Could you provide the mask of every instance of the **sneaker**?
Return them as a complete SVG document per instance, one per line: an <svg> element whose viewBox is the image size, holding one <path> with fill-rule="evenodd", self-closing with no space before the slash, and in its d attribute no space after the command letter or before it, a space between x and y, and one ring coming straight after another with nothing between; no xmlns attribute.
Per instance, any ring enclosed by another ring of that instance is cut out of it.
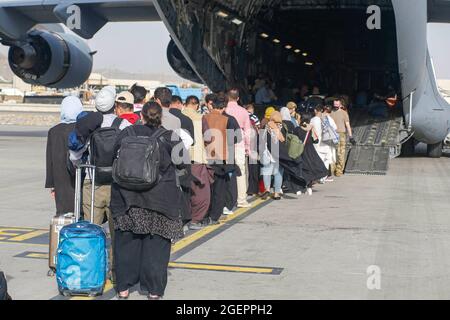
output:
<svg viewBox="0 0 450 320"><path fill-rule="evenodd" d="M239 208L249 208L253 205L249 204L251 203L246 202L239 204L236 206Z"/></svg>
<svg viewBox="0 0 450 320"><path fill-rule="evenodd" d="M189 224L189 230L201 230L204 226L201 222L197 223L190 222L192 223Z"/></svg>
<svg viewBox="0 0 450 320"><path fill-rule="evenodd" d="M306 193L310 196L312 196L313 192L312 188L307 188L307 192Z"/></svg>
<svg viewBox="0 0 450 320"><path fill-rule="evenodd" d="M234 214L234 212L225 207L223 210L223 214L226 215L230 215Z"/></svg>
<svg viewBox="0 0 450 320"><path fill-rule="evenodd" d="M319 184L325 184L325 178L321 178L319 181Z"/></svg>
<svg viewBox="0 0 450 320"><path fill-rule="evenodd" d="M332 176L328 176L325 180L325 182L334 182L334 180Z"/></svg>
<svg viewBox="0 0 450 320"><path fill-rule="evenodd" d="M296 192L297 197L298 196L301 196L303 194L302 191L300 191Z"/></svg>

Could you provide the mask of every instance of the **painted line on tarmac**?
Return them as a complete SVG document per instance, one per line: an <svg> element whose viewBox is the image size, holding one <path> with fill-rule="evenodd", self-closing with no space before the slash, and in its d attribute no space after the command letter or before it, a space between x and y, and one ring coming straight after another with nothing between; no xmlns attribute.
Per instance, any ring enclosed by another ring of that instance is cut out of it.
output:
<svg viewBox="0 0 450 320"><path fill-rule="evenodd" d="M9 244L13 243L33 245L44 245L48 247L48 235L49 231L44 229L29 228L21 227L8 227L0 226L0 243Z"/></svg>
<svg viewBox="0 0 450 320"><path fill-rule="evenodd" d="M187 262L169 262L169 269L184 269L191 270L214 271L225 272L248 273L258 274L275 275L280 275L284 268L269 267L236 265L220 264L201 263ZM27 251L13 257L24 258L39 259L44 260L48 260L48 253ZM105 290L109 290L110 288L105 287Z"/></svg>
<svg viewBox="0 0 450 320"><path fill-rule="evenodd" d="M242 273L258 274L275 275L280 275L284 268L265 267L253 266L231 265L215 264L199 263L181 262L169 262L169 268L176 269L198 270L207 271L231 272Z"/></svg>
<svg viewBox="0 0 450 320"><path fill-rule="evenodd" d="M228 216L225 220L221 221L219 225L213 225L196 232L190 236L177 242L173 247L171 258L174 261L178 259L194 249L220 234L231 227L238 222L244 219L255 212L269 204L272 200L266 200L258 199L252 202L252 207L248 208L242 208L237 210L232 216Z"/></svg>
<svg viewBox="0 0 450 320"><path fill-rule="evenodd" d="M176 260L225 231L240 221L272 202L272 200L263 200L259 198L251 202L251 208L238 208L233 215L229 216L225 219L219 221L219 224L206 227L189 235L172 245L171 262L172 266L168 266L174 268L173 264L177 264ZM66 297L59 295L50 299L52 300L95 300L93 299L107 300L112 299L115 295L115 291L112 283L108 280L106 283L103 296L95 298L91 297ZM213 270L216 271L220 271L237 272L238 268L252 268L252 267L228 265L230 270ZM202 265L205 270L214 271L211 269L224 269L228 266L222 265L210 265L209 269L206 269L206 264ZM271 269L272 274L279 274L284 269L278 268L262 268L258 271ZM182 263L186 270L190 264L191 269L200 269L199 264ZM36 255L30 258L38 258ZM251 269L241 269L249 271ZM255 270L259 267L253 267ZM260 272L252 272L255 273L262 273Z"/></svg>

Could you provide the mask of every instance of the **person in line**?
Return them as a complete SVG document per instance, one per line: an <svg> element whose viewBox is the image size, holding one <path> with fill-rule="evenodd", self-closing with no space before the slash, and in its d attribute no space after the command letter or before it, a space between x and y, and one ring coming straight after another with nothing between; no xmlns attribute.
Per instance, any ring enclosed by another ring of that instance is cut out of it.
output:
<svg viewBox="0 0 450 320"><path fill-rule="evenodd" d="M140 86L136 83L129 90L129 92L133 94L134 98L134 113L138 114L141 112L142 108L146 101L147 91L144 87Z"/></svg>
<svg viewBox="0 0 450 320"><path fill-rule="evenodd" d="M183 142L186 149L188 149L193 143L193 139L188 133L181 129L181 123L180 119L175 116L169 111L172 100L172 92L166 87L160 87L155 90L154 95L155 102L161 106L162 110L162 125L165 129L170 130L176 133L180 137Z"/></svg>
<svg viewBox="0 0 450 320"><path fill-rule="evenodd" d="M239 93L238 89L232 89L227 93L228 101L227 107L225 110L226 114L230 115L236 119L239 125L243 139L244 140L235 145L235 160L240 172L240 176L237 176L237 187L238 191L237 208L246 208L251 207L247 200L247 187L248 189L247 180L247 157L250 153L250 140L252 127L248 113L244 108L238 105L239 97Z"/></svg>
<svg viewBox="0 0 450 320"><path fill-rule="evenodd" d="M117 95L116 100L115 112L118 117L127 120L129 123L134 124L139 120L139 116L135 113L134 112L134 97L131 93L127 91L124 91Z"/></svg>
<svg viewBox="0 0 450 320"><path fill-rule="evenodd" d="M56 210L56 215L61 215L74 212L75 182L74 178L67 169L67 155L69 150L67 143L69 135L75 128L77 117L83 110L82 102L77 97L69 96L62 101L61 108L61 122L57 125L51 128L48 133L46 152L46 177L45 188L50 189L51 196L55 200Z"/></svg>
<svg viewBox="0 0 450 320"><path fill-rule="evenodd" d="M257 151L258 141L258 136L261 123L258 118L254 112L254 104L249 104L245 107L249 115L252 128L250 139L250 150L248 168L248 185L247 194L251 196L257 196L259 193L260 164L258 162L258 155Z"/></svg>
<svg viewBox="0 0 450 320"><path fill-rule="evenodd" d="M182 109L183 111L184 107L181 97L173 95L172 100L169 111L172 115L176 116L180 121L181 127L181 129L185 130L191 137L195 143L195 141L194 126L192 121L190 118L183 114Z"/></svg>
<svg viewBox="0 0 450 320"><path fill-rule="evenodd" d="M306 189L306 184L303 178L303 165L301 157L298 159L294 159L290 158L288 154L282 153L280 150L280 163L284 169L283 180L283 193L292 193L297 195L301 195ZM296 134L296 128L291 120L291 115L290 110L286 107L280 108L280 112L282 119L282 131L285 136L288 134Z"/></svg>
<svg viewBox="0 0 450 320"><path fill-rule="evenodd" d="M206 151L206 144L212 142L204 137L208 129L208 125L206 120L198 111L200 103L198 98L195 96L189 96L186 100L185 108L183 110L183 114L190 118L193 123L195 134L195 143L190 149L190 158L192 162L191 173L194 179L191 184L192 195L190 201L192 212L192 221L190 222L189 229L194 230L200 230L203 226L202 222L207 215L211 199L211 186L213 182L214 172L207 166Z"/></svg>
<svg viewBox="0 0 450 320"><path fill-rule="evenodd" d="M262 196L263 201L271 195L271 187L272 177L274 180L274 192L272 196L274 200L281 200L283 177L283 168L279 162L281 150L285 146L286 138L282 131L283 126L281 114L277 111L272 113L272 114L263 134L264 140L265 138L263 151L261 155L261 161L262 165L261 172L264 181L265 191Z"/></svg>
<svg viewBox="0 0 450 320"><path fill-rule="evenodd" d="M345 158L346 152L347 134L350 141L353 145L357 144L353 137L352 130L350 123L350 120L345 103L343 98L339 98L334 101L334 110L331 115L337 127L337 132L339 135L339 143L337 147L337 155L335 173L334 173L336 177L341 177L344 173L346 159Z"/></svg>
<svg viewBox="0 0 450 320"><path fill-rule="evenodd" d="M148 300L160 300L164 295L167 283L167 271L171 249L171 240L183 238L183 225L181 215L181 190L177 187L175 167L171 157L172 151L181 141L174 139L175 135L169 129L158 140L160 147L160 171L161 177L159 183L149 190L140 192L127 190L114 183L112 184L111 205L111 210L114 221L115 232L114 249L117 290L119 299L127 299L129 295L129 289L139 282L143 292L148 292ZM156 102L150 102L144 105L141 116L144 125L133 126L137 136L150 136L158 129L162 127L162 108ZM125 129L118 137L115 148L116 155L124 138L130 135L130 129Z"/></svg>
<svg viewBox="0 0 450 320"><path fill-rule="evenodd" d="M301 118L299 114L297 112L297 104L294 102L288 102L286 106L288 109L290 113L291 119L292 124L293 122L294 127L299 127L301 122Z"/></svg>
<svg viewBox="0 0 450 320"><path fill-rule="evenodd" d="M297 135L303 142L304 146L304 150L302 156L302 172L303 178L306 183L306 192L310 197L314 191L312 189L314 182L319 180L323 177L327 175L328 171L318 154L314 146L319 141L314 136L313 131L313 127L311 124L312 115L308 113L301 114L302 120L300 127L296 128L295 131Z"/></svg>
<svg viewBox="0 0 450 320"><path fill-rule="evenodd" d="M115 113L115 101L116 93L115 88L111 86L106 86L97 95L95 101L96 110L104 116L100 128L107 128L117 126L120 131L132 125L129 121L123 118L119 118ZM94 210L94 217L93 222L98 225L102 225L106 217L108 222L111 241L112 245L114 242L114 231L113 220L111 216L110 206L111 198L111 184L105 185L96 185L95 189ZM83 183L83 210L85 219L90 221L91 217L91 192L92 188L90 171ZM113 251L111 245L109 254L110 266L110 278L114 283L114 274ZM93 164L91 160L88 161Z"/></svg>
<svg viewBox="0 0 450 320"><path fill-rule="evenodd" d="M261 120L260 129L264 129L269 121L270 121L271 114L277 110L272 106L269 107L268 106L265 110L264 118Z"/></svg>
<svg viewBox="0 0 450 320"><path fill-rule="evenodd" d="M212 186L212 192L210 209L205 224L218 224L221 216L224 212L224 209L227 205L227 199L226 194L230 187L230 181L232 176L232 172L236 170L234 164L226 163L229 158L229 149L234 147L234 141L228 141L230 137L227 131L234 131L234 126L232 122L232 117L224 115L224 110L226 106L226 99L223 95L218 95L213 97L212 104L213 108L210 113L204 116L209 128L205 135L212 142L206 147L207 155L207 159L208 163L214 171L214 182Z"/></svg>
<svg viewBox="0 0 450 320"><path fill-rule="evenodd" d="M333 176L335 172L337 158L336 160L336 145L333 143L328 143L328 145L330 149L330 163L331 161L330 169L327 181L333 181ZM324 108L323 119L324 121L328 121L328 123L336 132L337 134L337 126L334 120L331 116L332 111L333 109L331 105L326 105Z"/></svg>
<svg viewBox="0 0 450 320"><path fill-rule="evenodd" d="M333 162L333 155L332 150L329 144L324 142L322 138L323 134L324 126L323 120L324 116L324 109L322 104L317 104L314 108L314 112L315 116L311 119L311 123L313 127L313 137L317 137L318 143L314 145L319 156L327 169L330 169ZM322 184L326 181L330 182L334 180L328 175L323 177L319 180Z"/></svg>
<svg viewBox="0 0 450 320"><path fill-rule="evenodd" d="M205 115L211 112L212 109L213 111L212 103L216 95L211 93L212 94L208 94L205 96L204 103L201 107L199 111L200 114Z"/></svg>
<svg viewBox="0 0 450 320"><path fill-rule="evenodd" d="M227 186L225 196L225 206L223 209L223 215L230 215L234 214L233 209L237 206L238 200L238 185L237 178L242 174L239 167L236 162L235 151L236 145L242 143L243 139L243 132L238 122L235 118L224 111L223 115L228 118L228 125L227 136L226 140L228 144L227 165L229 178L226 179ZM228 99L224 93L222 93L217 96L223 98L228 104Z"/></svg>

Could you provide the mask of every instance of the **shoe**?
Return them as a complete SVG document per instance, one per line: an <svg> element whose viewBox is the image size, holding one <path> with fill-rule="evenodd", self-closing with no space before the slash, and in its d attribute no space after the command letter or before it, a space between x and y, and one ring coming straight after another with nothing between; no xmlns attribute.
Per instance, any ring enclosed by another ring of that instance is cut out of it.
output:
<svg viewBox="0 0 450 320"><path fill-rule="evenodd" d="M307 188L307 192L306 193L310 196L312 196L313 192L312 188Z"/></svg>
<svg viewBox="0 0 450 320"><path fill-rule="evenodd" d="M121 295L122 292L117 293L117 296L118 300L126 300L128 299L130 294L129 291L130 290L125 290L127 291L122 291L126 293L127 294Z"/></svg>
<svg viewBox="0 0 450 320"><path fill-rule="evenodd" d="M334 182L334 180L332 176L328 176L325 180L325 182Z"/></svg>
<svg viewBox="0 0 450 320"><path fill-rule="evenodd" d="M300 191L296 192L297 197L298 196L301 196L302 195L302 191Z"/></svg>
<svg viewBox="0 0 450 320"><path fill-rule="evenodd" d="M239 204L236 206L239 208L250 208L252 205L250 203L246 202L245 203Z"/></svg>
<svg viewBox="0 0 450 320"><path fill-rule="evenodd" d="M277 201L281 200L281 196L279 195L275 196L274 194L273 199Z"/></svg>
<svg viewBox="0 0 450 320"><path fill-rule="evenodd" d="M190 222L192 223L189 224L189 230L201 230L204 226L201 222L197 223Z"/></svg>
<svg viewBox="0 0 450 320"><path fill-rule="evenodd" d="M319 184L325 184L325 178L321 178L319 181Z"/></svg>
<svg viewBox="0 0 450 320"><path fill-rule="evenodd" d="M153 295L149 294L148 296L148 300L162 300L162 297L157 295Z"/></svg>
<svg viewBox="0 0 450 320"><path fill-rule="evenodd" d="M218 225L221 223L218 221L210 219L209 221L209 225Z"/></svg>
<svg viewBox="0 0 450 320"><path fill-rule="evenodd" d="M263 200L267 200L269 198L270 194L271 193L267 191L265 192L261 195L261 199Z"/></svg>
<svg viewBox="0 0 450 320"><path fill-rule="evenodd" d="M230 215L234 214L234 212L225 207L223 210L223 214L226 215Z"/></svg>

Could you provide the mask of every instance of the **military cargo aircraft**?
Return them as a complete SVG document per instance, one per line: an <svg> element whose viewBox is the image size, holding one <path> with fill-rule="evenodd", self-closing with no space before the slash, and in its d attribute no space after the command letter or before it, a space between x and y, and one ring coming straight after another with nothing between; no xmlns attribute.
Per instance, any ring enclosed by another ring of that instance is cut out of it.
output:
<svg viewBox="0 0 450 320"><path fill-rule="evenodd" d="M286 79L319 73L322 80L333 85L342 92L354 92L361 88L372 88L378 83L397 83L403 112L401 125L388 153L391 157L400 155L398 147L414 140L426 143L430 157L440 157L444 141L450 130L450 107L438 90L427 41L427 23L450 23L450 0L207 0L77 0L21 0L0 2L0 35L2 44L10 47L9 62L13 72L28 83L60 88L74 87L84 83L92 70L93 54L82 39L91 39L107 22L130 21L163 21L171 36L166 55L169 63L180 76L193 81L206 84L214 91L220 91L231 85L237 85L245 91L253 80L262 72L269 74L276 83L282 83ZM385 143L383 125L372 144L373 150ZM62 24L68 26L78 36L62 32L51 25Z"/></svg>

